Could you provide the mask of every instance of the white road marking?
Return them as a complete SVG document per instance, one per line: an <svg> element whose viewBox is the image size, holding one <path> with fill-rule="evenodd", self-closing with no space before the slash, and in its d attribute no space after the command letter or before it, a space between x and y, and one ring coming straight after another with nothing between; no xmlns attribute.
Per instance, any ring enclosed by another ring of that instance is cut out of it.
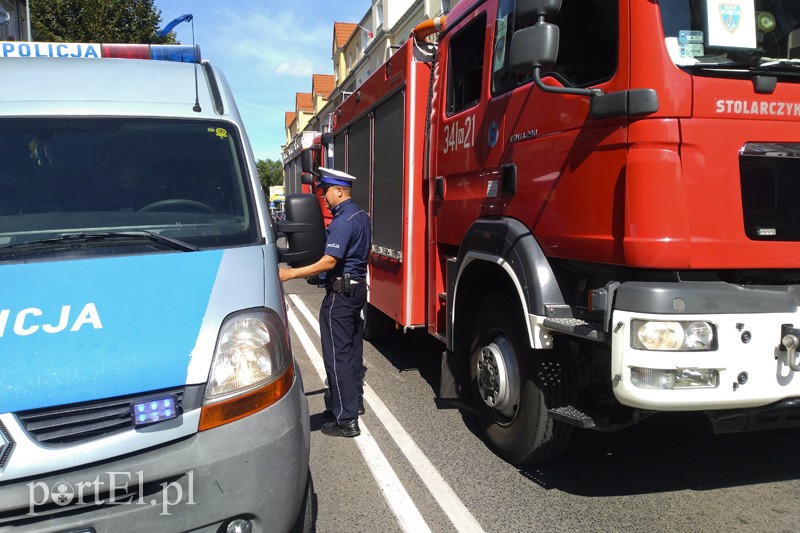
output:
<svg viewBox="0 0 800 533"><path fill-rule="evenodd" d="M366 424L359 422L361 433L354 440L366 461L387 502L403 530L410 533L431 531L427 524L369 431ZM287 313L290 324L317 372L321 381L325 381L326 375L321 355L303 328L299 320L291 308L287 308Z"/></svg>
<svg viewBox="0 0 800 533"><path fill-rule="evenodd" d="M395 417L365 381L364 386L364 397L371 410L376 415L408 460L434 498L459 532L481 533L484 531L478 522L429 460L420 449ZM318 321L303 302L298 295L293 294L288 297L319 336ZM318 352L312 344L313 351L319 358L319 367L314 363L324 382L325 376L324 366ZM292 327L298 332L298 328L293 322ZM311 342L303 330L302 335ZM308 354L312 353L307 349Z"/></svg>

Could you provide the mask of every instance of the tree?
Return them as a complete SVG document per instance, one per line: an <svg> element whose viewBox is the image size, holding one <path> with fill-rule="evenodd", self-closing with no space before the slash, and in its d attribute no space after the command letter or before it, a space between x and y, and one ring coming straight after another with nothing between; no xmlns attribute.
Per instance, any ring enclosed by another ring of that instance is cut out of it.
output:
<svg viewBox="0 0 800 533"><path fill-rule="evenodd" d="M176 44L176 35L172 32L161 38L156 35L162 25L160 10L155 7L154 0L37 0L30 3L33 40L53 42L137 43L150 44Z"/></svg>
<svg viewBox="0 0 800 533"><path fill-rule="evenodd" d="M269 190L269 186L282 185L283 183L283 167L281 162L276 160L267 159L265 160L258 160L256 165L261 183L265 190Z"/></svg>

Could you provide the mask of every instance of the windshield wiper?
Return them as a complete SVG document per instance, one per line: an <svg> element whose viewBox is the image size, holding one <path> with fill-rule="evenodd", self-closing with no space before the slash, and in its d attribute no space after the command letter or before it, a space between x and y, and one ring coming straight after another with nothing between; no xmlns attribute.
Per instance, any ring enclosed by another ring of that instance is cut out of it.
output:
<svg viewBox="0 0 800 533"><path fill-rule="evenodd" d="M683 65L680 66L683 68L709 70L738 70L744 72L763 72L792 71L792 72L800 70L800 60L796 59L781 59L771 60L759 64L746 62L737 62L721 63L705 62Z"/></svg>
<svg viewBox="0 0 800 533"><path fill-rule="evenodd" d="M789 70L800 70L800 59L777 59L775 60L770 60L760 64L753 66L753 70L759 70L772 71L788 69Z"/></svg>
<svg viewBox="0 0 800 533"><path fill-rule="evenodd" d="M758 65L750 63L735 62L719 63L710 62L706 63L701 62L692 64L680 65L681 67L705 69L716 70L714 69L723 70L741 70L746 71Z"/></svg>
<svg viewBox="0 0 800 533"><path fill-rule="evenodd" d="M67 245L109 241L132 240L139 240L143 239L165 245L180 251L197 251L201 249L189 243L149 231L143 230L141 231L86 232L63 234L57 237L29 241L0 247L0 253L12 250L18 251L22 249L37 249L63 246Z"/></svg>

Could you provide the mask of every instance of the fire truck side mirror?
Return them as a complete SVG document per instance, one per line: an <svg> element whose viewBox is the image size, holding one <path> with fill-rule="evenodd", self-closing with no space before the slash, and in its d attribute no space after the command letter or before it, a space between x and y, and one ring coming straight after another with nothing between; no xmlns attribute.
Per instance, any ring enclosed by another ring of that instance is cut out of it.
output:
<svg viewBox="0 0 800 533"><path fill-rule="evenodd" d="M287 248L278 248L279 261L287 263L294 268L313 264L321 258L324 252L326 237L322 212L318 198L311 194L294 194L286 196L285 203L286 220L276 222L278 234L286 236Z"/></svg>
<svg viewBox="0 0 800 533"><path fill-rule="evenodd" d="M550 70L556 62L558 54L558 46L560 35L558 26L541 21L534 25L517 31L513 34L510 57L510 64L514 71L520 73L529 73L537 69Z"/></svg>
<svg viewBox="0 0 800 533"><path fill-rule="evenodd" d="M315 173L314 164L314 152L317 151L313 148L307 148L301 152L301 169L302 173Z"/></svg>
<svg viewBox="0 0 800 533"><path fill-rule="evenodd" d="M304 172L301 175L301 184L308 185L313 185L315 182L315 178L313 174Z"/></svg>
<svg viewBox="0 0 800 533"><path fill-rule="evenodd" d="M557 14L561 8L562 0L517 0L516 9L516 16L523 20L535 19L539 17L551 18Z"/></svg>
<svg viewBox="0 0 800 533"><path fill-rule="evenodd" d="M510 56L510 65L515 72L525 74L530 73L537 88L545 92L563 94L568 94L595 97L603 94L603 90L590 88L586 89L569 86L557 86L543 84L541 73L550 71L557 61L560 35L558 26L544 21L546 15L541 15L541 9L537 13L539 17L538 21L534 25L517 30L512 37ZM538 0L541 5L561 2L549 2L545 0ZM529 0L533 6L537 4L536 0Z"/></svg>

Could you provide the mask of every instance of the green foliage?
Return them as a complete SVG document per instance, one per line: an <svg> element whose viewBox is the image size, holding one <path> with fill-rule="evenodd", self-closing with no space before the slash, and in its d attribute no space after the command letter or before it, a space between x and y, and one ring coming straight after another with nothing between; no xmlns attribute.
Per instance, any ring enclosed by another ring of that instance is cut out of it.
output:
<svg viewBox="0 0 800 533"><path fill-rule="evenodd" d="M161 11L154 6L154 0L38 0L30 2L32 35L34 41L59 42L132 43L155 44L176 44L175 34L171 32L163 38L158 38L157 33L162 26Z"/></svg>
<svg viewBox="0 0 800 533"><path fill-rule="evenodd" d="M281 161L268 159L264 160L258 160L256 164L260 180L264 189L268 191L270 186L283 185L283 167Z"/></svg>

